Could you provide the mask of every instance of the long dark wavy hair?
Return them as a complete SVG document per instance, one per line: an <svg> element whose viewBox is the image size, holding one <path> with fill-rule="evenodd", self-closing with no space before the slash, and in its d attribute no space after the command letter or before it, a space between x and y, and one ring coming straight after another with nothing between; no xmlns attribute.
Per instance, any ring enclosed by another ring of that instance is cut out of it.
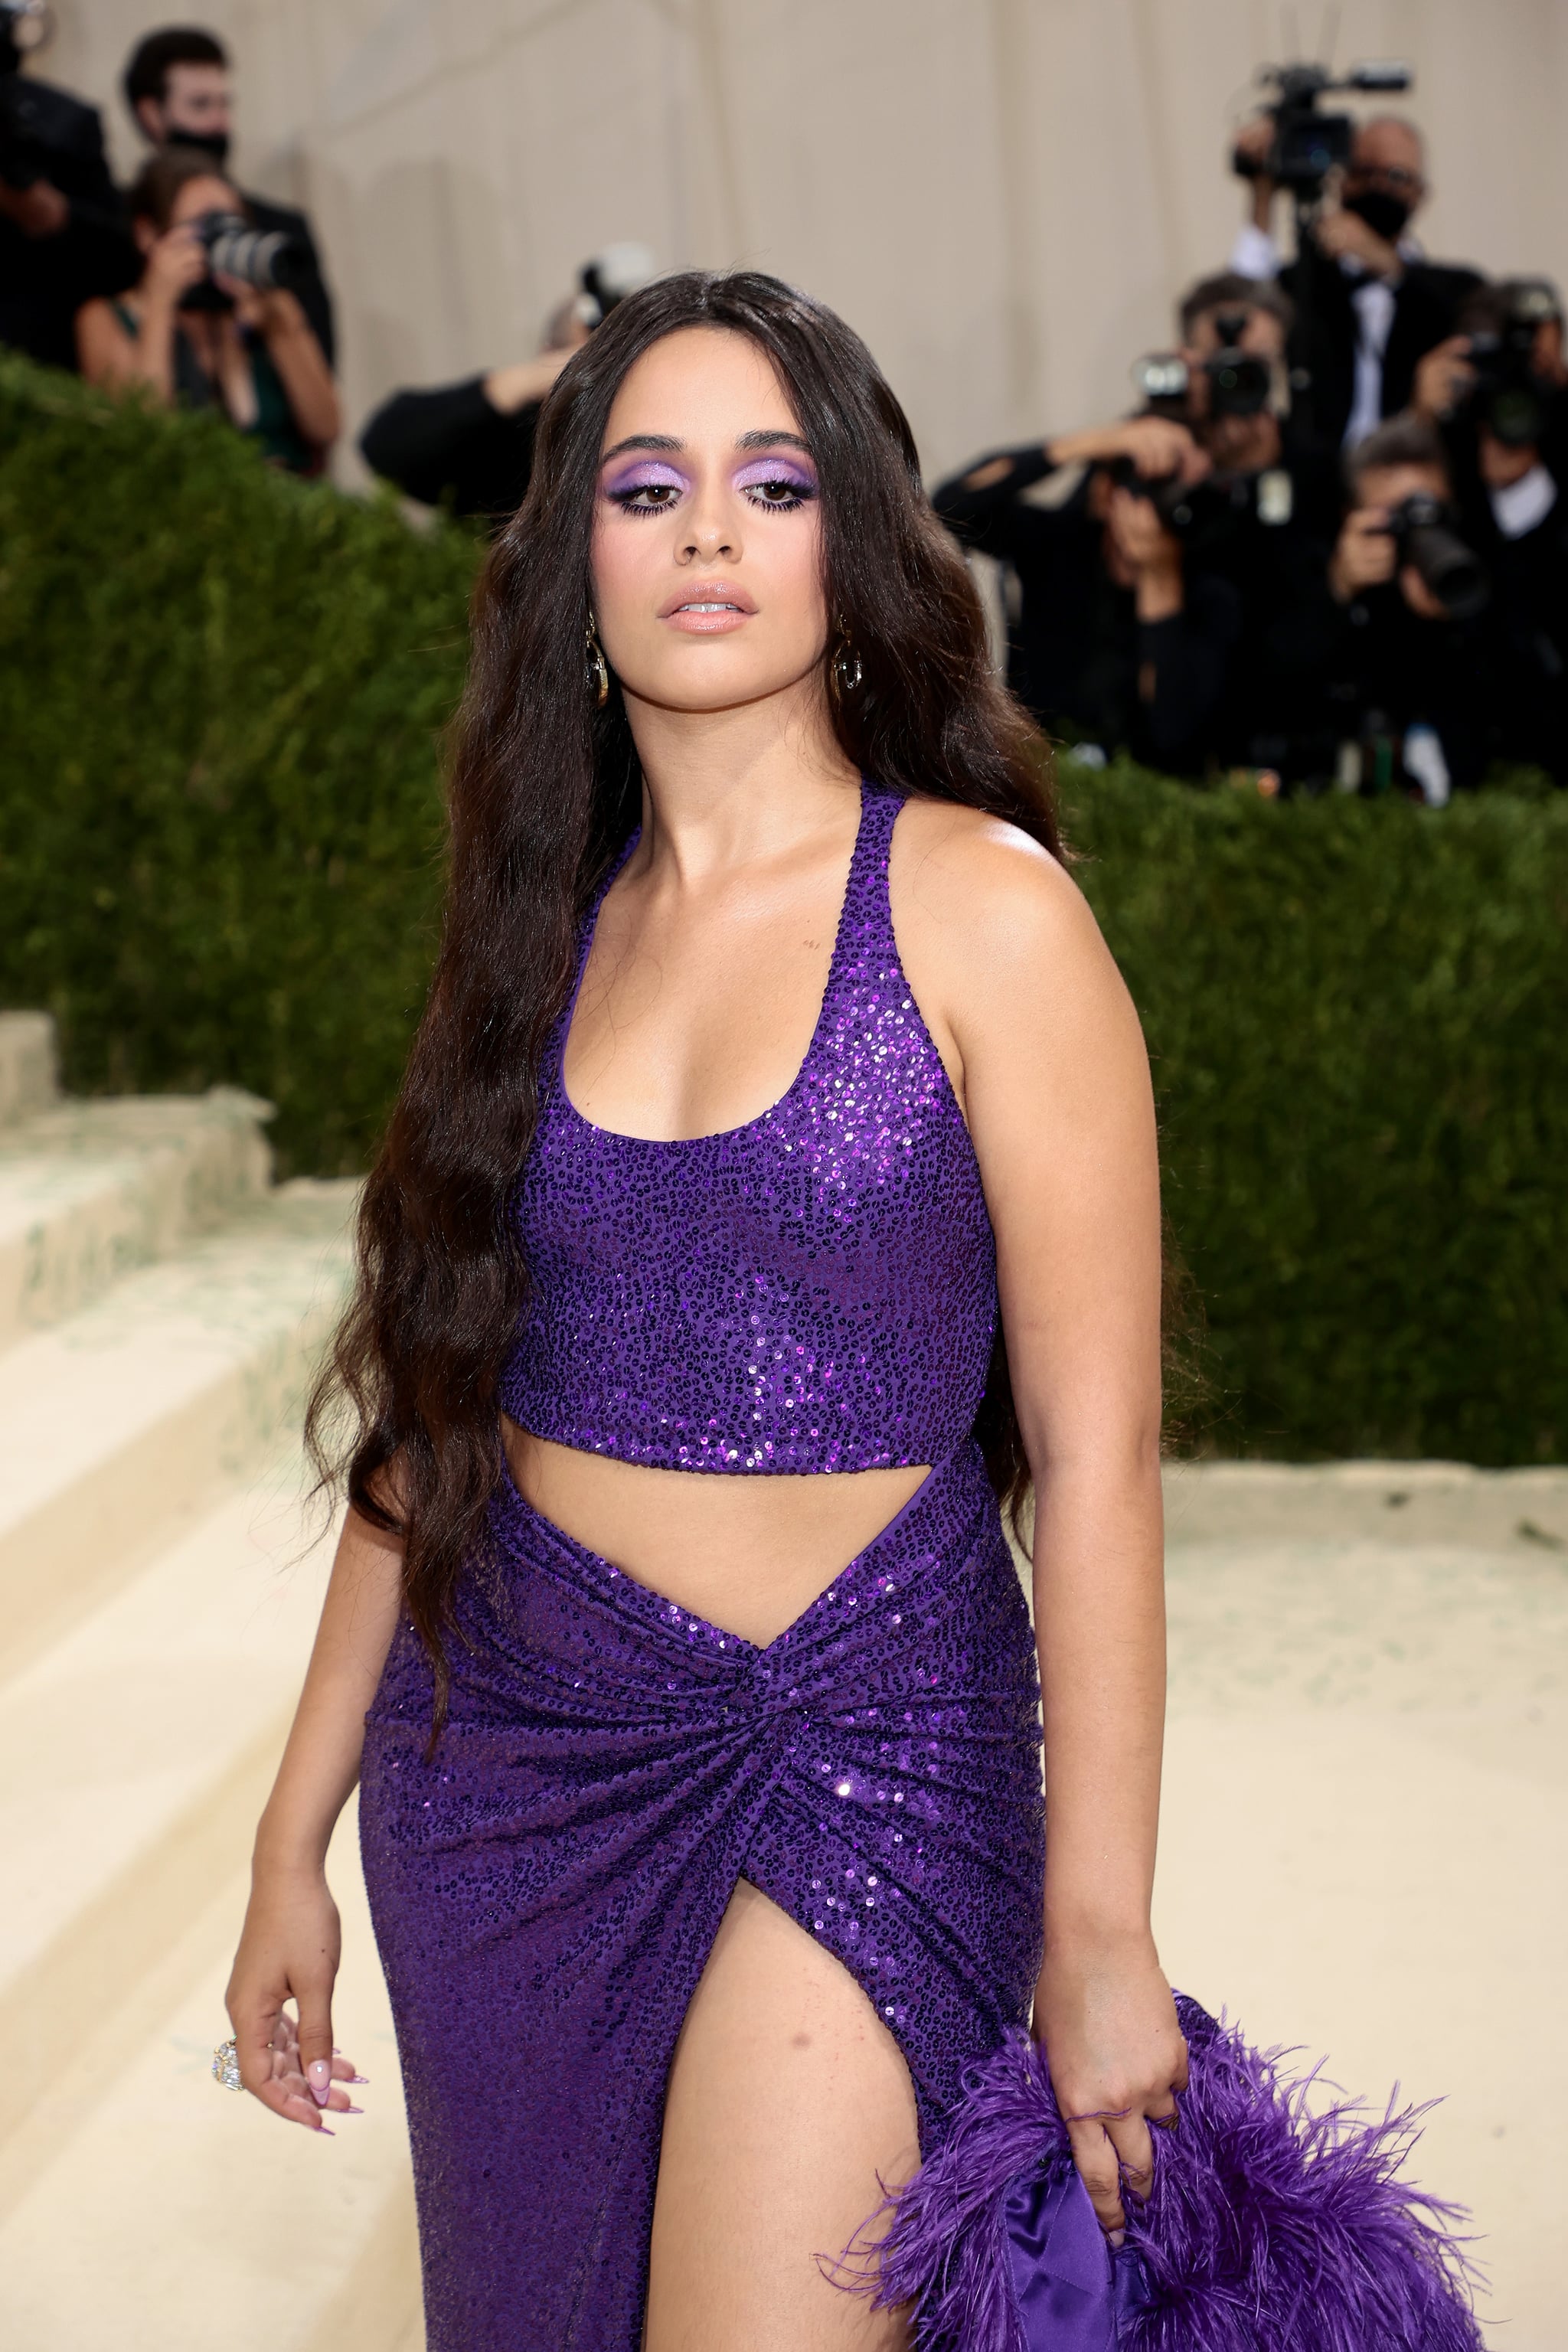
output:
<svg viewBox="0 0 1568 2352"><path fill-rule="evenodd" d="M840 747L863 772L905 792L987 811L1057 849L1044 745L992 674L981 607L962 559L930 511L907 419L865 345L832 311L775 278L741 271L672 275L624 299L563 370L542 411L529 496L495 543L473 598L471 672L455 729L448 789L449 878L435 974L400 1093L358 1212L358 1284L310 1405L307 1433L323 1475L342 1475L356 1510L405 1539L405 1604L435 1666L437 1727L445 1713L453 1601L463 1565L483 1539L489 1502L505 1474L496 1397L530 1280L511 1204L536 1124L541 1053L568 996L585 905L641 812L641 771L618 690L599 709L584 677L592 535L601 451L615 395L637 359L668 333L700 326L744 334L767 355L788 395L819 474L826 610L834 616L824 671L844 632L860 658L859 687L827 698ZM999 1337L978 1428L994 1488L1016 1515L1029 1479Z"/></svg>

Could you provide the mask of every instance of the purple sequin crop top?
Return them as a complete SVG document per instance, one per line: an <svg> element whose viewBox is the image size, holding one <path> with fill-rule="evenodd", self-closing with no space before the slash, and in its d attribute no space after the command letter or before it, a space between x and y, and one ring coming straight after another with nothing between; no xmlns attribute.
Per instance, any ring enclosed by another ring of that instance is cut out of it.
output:
<svg viewBox="0 0 1568 2352"><path fill-rule="evenodd" d="M500 1386L501 1410L537 1436L645 1465L718 1473L815 1473L939 1464L970 1434L985 1381L996 1313L994 1247L973 1150L949 1079L905 979L892 932L887 866L900 798L868 782L821 1013L803 1065L784 1096L754 1121L724 1133L673 1141L629 1138L589 1124L569 1103L562 1066L576 991L544 1053L538 1127L516 1199L532 1293ZM580 989L595 919L612 871L585 922L576 980Z"/></svg>

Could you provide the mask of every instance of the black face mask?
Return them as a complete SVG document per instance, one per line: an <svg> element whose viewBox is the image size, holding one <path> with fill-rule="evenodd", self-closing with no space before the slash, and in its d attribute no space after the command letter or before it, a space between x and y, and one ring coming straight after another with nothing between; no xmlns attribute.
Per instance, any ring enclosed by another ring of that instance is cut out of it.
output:
<svg viewBox="0 0 1568 2352"><path fill-rule="evenodd" d="M202 132L171 126L166 134L166 144L193 148L211 155L221 168L226 163L230 149L230 134L226 131Z"/></svg>
<svg viewBox="0 0 1568 2352"><path fill-rule="evenodd" d="M1342 200L1344 209L1361 218L1375 235L1391 244L1396 243L1410 219L1414 206L1407 201L1381 190L1374 189L1346 195Z"/></svg>

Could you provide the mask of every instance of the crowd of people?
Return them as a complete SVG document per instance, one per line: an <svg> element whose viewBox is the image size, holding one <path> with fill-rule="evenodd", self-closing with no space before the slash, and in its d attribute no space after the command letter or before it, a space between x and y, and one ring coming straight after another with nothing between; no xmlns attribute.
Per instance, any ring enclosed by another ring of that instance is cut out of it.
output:
<svg viewBox="0 0 1568 2352"><path fill-rule="evenodd" d="M1421 138L1409 122L1382 115L1359 125L1348 159L1300 215L1293 257L1276 238L1275 120L1266 113L1242 130L1231 160L1248 188L1247 213L1226 269L1195 284L1178 305L1174 347L1137 363L1138 404L1117 419L984 456L935 488L934 509L966 549L998 561L1006 601L1008 683L1044 727L1090 758L1124 751L1175 774L1242 776L1267 792L1399 789L1437 803L1507 762L1568 784L1568 366L1557 289L1538 277L1488 282L1477 269L1432 260L1413 231L1427 187ZM127 62L122 94L149 156L128 192L114 188L95 110L17 68L36 0L0 0L0 341L174 406L216 408L289 470L320 473L341 430L331 302L306 216L241 188L230 173L232 68L216 36L190 26L150 33ZM365 422L358 444L371 469L414 499L487 520L510 513L528 488L535 419L560 367L618 299L654 274L652 256L629 244L599 255L548 325L540 354L444 386L397 391Z"/></svg>
<svg viewBox="0 0 1568 2352"><path fill-rule="evenodd" d="M1568 371L1560 297L1544 278L1485 281L1479 271L1427 258L1412 231L1426 186L1421 139L1409 123L1383 116L1362 124L1342 177L1306 218L1296 257L1284 262L1271 228L1279 194L1265 167L1275 126L1263 116L1237 142L1250 209L1226 270L1194 286L1178 306L1175 349L1140 362L1138 413L984 457L934 490L936 512L966 546L1000 561L1007 588L1009 683L1049 731L1078 740L1090 757L1121 750L1178 774L1236 774L1268 791L1401 789L1439 804L1504 762L1568 783Z"/></svg>
<svg viewBox="0 0 1568 2352"><path fill-rule="evenodd" d="M240 189L226 169L233 129L230 62L217 37L195 26L172 27L148 34L131 54L121 83L127 110L149 152L128 191L114 187L97 110L21 69L28 35L40 22L34 0L0 0L0 341L113 389L134 386L167 405L216 408L279 465L304 475L320 473L341 430L332 309L310 224L302 213Z"/></svg>

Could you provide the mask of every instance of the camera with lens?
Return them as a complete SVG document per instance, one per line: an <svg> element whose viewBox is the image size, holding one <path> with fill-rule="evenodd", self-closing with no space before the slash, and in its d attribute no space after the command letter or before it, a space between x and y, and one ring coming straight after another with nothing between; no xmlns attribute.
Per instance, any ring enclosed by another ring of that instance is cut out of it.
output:
<svg viewBox="0 0 1568 2352"><path fill-rule="evenodd" d="M1277 94L1266 110L1274 122L1274 136L1268 152L1259 159L1239 149L1232 155L1233 169L1244 178L1268 177L1293 194L1301 205L1317 201L1328 173L1350 163L1356 126L1351 115L1320 111L1320 100L1325 93L1347 91L1392 93L1407 90L1413 82L1409 68L1396 61L1369 61L1353 67L1343 78L1336 78L1329 67L1312 62L1263 67L1257 79Z"/></svg>
<svg viewBox="0 0 1568 2352"><path fill-rule="evenodd" d="M1454 510L1446 501L1426 492L1411 493L1391 510L1384 529L1395 544L1396 569L1411 566L1450 618L1463 620L1476 616L1489 600L1489 582L1478 555L1456 534Z"/></svg>
<svg viewBox="0 0 1568 2352"><path fill-rule="evenodd" d="M1562 304L1554 286L1544 278L1513 280L1486 293L1498 296L1502 315L1499 328L1471 333L1468 356L1474 376L1469 398L1475 416L1500 442L1511 447L1525 447L1539 441L1546 426L1545 395L1535 364L1537 332L1542 326L1563 319Z"/></svg>
<svg viewBox="0 0 1568 2352"><path fill-rule="evenodd" d="M1184 483L1177 474L1152 478L1140 472L1132 457L1121 457L1114 458L1107 469L1112 483L1149 500L1165 529L1179 537L1186 536L1193 530L1196 518L1193 486Z"/></svg>
<svg viewBox="0 0 1568 2352"><path fill-rule="evenodd" d="M1216 321L1223 347L1193 366L1179 353L1150 353L1133 364L1132 379L1148 412L1187 423L1220 416L1254 416L1268 408L1273 385L1270 361L1237 347L1243 322L1223 317ZM1207 378L1207 399L1200 415L1194 416L1192 397L1194 376Z"/></svg>
<svg viewBox="0 0 1568 2352"><path fill-rule="evenodd" d="M219 272L260 291L297 289L308 273L308 257L300 241L285 231L257 229L237 212L214 211L199 216L194 226L207 257L208 274L185 291L180 306L183 310L220 311L233 309L233 299L216 281Z"/></svg>

